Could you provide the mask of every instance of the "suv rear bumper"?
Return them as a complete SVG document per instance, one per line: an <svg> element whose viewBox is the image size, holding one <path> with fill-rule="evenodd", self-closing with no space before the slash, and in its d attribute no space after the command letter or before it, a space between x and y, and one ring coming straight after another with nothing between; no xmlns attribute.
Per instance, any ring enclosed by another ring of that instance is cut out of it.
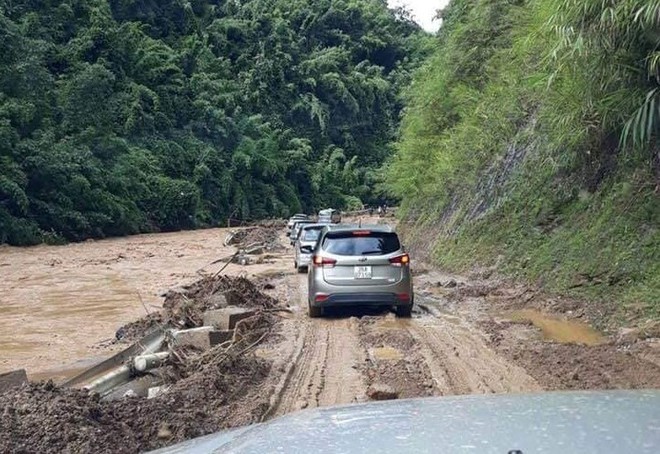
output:
<svg viewBox="0 0 660 454"><path fill-rule="evenodd" d="M411 293L406 295L387 292L373 292L345 293L340 293L328 294L318 293L313 296L314 299L310 302L313 307L336 307L359 306L381 306L385 307L398 306L409 306L413 304L414 297Z"/></svg>

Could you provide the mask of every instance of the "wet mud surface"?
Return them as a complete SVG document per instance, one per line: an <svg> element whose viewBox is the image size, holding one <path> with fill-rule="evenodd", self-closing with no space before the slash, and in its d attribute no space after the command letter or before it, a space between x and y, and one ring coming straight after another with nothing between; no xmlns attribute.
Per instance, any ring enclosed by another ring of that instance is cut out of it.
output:
<svg viewBox="0 0 660 454"><path fill-rule="evenodd" d="M63 359L83 359L91 352L108 355L123 342L87 349L123 327L126 340L141 335L155 323L179 327L198 326L203 310L215 307L217 291L233 293L231 304L259 309L260 315L238 344L228 352L225 347L205 353L181 352L179 362L170 366L170 390L152 399L132 397L108 403L83 391L61 389L51 383L35 383L0 394L0 433L7 434L0 443L0 452L135 452L167 445L222 429L262 421L302 409L375 400L465 394L520 393L573 389L660 388L660 365L657 341L651 337L622 337L617 333L598 333L574 306L543 301L535 294L480 277L449 276L432 269L415 268L416 308L411 319L398 319L391 312L360 309L334 311L319 320L307 317L306 276L294 272L292 251L280 252L268 263L247 266L229 265L226 278L203 277L184 268L198 269L233 250L223 246L223 230L151 238L164 251L180 250L184 264L172 260L164 271L124 278L125 285L140 285L145 294L153 295L154 314L146 317L140 300L119 308L119 312L98 323L92 310L78 314L75 323L97 326L98 332L72 332L60 350L46 344L50 337L18 332L17 339L34 339L36 351L11 357L9 364L24 367L43 363L29 359L55 351L56 359L44 362L51 367ZM164 266L168 259L153 252L154 257L136 257L111 270L137 268L147 262ZM20 315L30 320L25 326L48 325L38 312L32 317L27 309ZM49 296L45 288L36 288L42 305ZM115 254L118 240L106 243L113 250L95 257ZM89 258L78 263L99 272ZM67 289L79 285L74 273ZM222 263L206 271L215 274Z"/></svg>
<svg viewBox="0 0 660 454"><path fill-rule="evenodd" d="M200 277L199 272L213 273L223 267L224 263L210 264L224 256L231 255L235 250L233 246L223 246L229 229L206 230L137 236L59 246L41 246L28 248L0 247L0 309L0 372L25 367L32 378L60 378L75 373L81 360L89 360L108 353L108 343L114 339L117 328L162 308L162 295L171 289L196 281ZM224 274L233 275L257 273L273 267L273 263L262 263L245 268L233 263L226 268Z"/></svg>

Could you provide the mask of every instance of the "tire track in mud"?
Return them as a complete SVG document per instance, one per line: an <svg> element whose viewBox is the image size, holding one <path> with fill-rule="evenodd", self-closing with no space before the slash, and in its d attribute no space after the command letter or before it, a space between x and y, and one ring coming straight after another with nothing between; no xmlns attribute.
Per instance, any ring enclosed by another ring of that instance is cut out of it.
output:
<svg viewBox="0 0 660 454"><path fill-rule="evenodd" d="M311 319L307 314L305 275L292 274L284 279L295 315L283 321L283 330L287 335L281 349L286 352L280 366L285 372L274 392L267 417L278 416L300 409L351 403L366 400L375 388L385 386L400 398L464 394L476 394L537 391L543 389L526 371L498 354L488 346L483 334L460 316L424 313L411 319L396 318L394 314L368 315L359 318L346 316Z"/></svg>
<svg viewBox="0 0 660 454"><path fill-rule="evenodd" d="M287 361L288 369L279 390L279 394L268 416L277 416L301 409L349 403L361 400L365 393L366 384L358 370L359 365L365 361L365 353L360 347L357 335L357 323L355 319L311 319L307 317L306 296L306 283L302 275L293 275L290 284L293 288L291 304L297 303L296 317L284 322L296 328L296 347Z"/></svg>
<svg viewBox="0 0 660 454"><path fill-rule="evenodd" d="M375 399L425 397L434 395L434 385L432 373L421 352L420 346L407 329L407 325L414 322L407 319L396 319L392 313L385 316L363 317L359 323L359 332L360 342L368 352L369 360L362 369L369 384L368 395Z"/></svg>
<svg viewBox="0 0 660 454"><path fill-rule="evenodd" d="M478 332L453 317L424 317L405 327L420 346L422 354L432 373L437 390L443 395L524 392L539 391L543 388L522 368L510 362L490 348Z"/></svg>
<svg viewBox="0 0 660 454"><path fill-rule="evenodd" d="M370 363L365 373L370 384L383 384L391 387L399 397L419 397L433 395L477 394L538 391L542 389L537 382L520 367L513 364L490 348L479 331L472 328L461 319L453 316L442 317L423 314L412 319L398 319L392 314L378 317L365 317L360 320L360 341L370 353Z"/></svg>

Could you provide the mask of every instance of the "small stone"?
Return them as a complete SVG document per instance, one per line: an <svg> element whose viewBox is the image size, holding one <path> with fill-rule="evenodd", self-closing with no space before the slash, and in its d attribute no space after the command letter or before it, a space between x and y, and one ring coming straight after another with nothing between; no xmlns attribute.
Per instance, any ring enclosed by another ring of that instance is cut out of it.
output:
<svg viewBox="0 0 660 454"><path fill-rule="evenodd" d="M159 428L157 435L158 439L168 439L172 437L172 433L169 427L170 426L166 424L162 424Z"/></svg>
<svg viewBox="0 0 660 454"><path fill-rule="evenodd" d="M399 393L392 387L388 385L380 383L377 383L370 386L367 391L367 395L370 399L375 400L391 400L398 399Z"/></svg>
<svg viewBox="0 0 660 454"><path fill-rule="evenodd" d="M445 283L444 282L444 287L449 288L453 288L457 287L458 284L457 284L456 280L452 279L450 279L450 280Z"/></svg>

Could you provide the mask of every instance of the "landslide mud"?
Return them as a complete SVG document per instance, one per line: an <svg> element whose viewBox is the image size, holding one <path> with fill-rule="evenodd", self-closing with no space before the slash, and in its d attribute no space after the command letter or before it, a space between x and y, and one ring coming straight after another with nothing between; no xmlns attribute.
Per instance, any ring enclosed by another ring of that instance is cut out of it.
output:
<svg viewBox="0 0 660 454"><path fill-rule="evenodd" d="M173 349L166 365L148 373L160 376L162 393L150 399L133 395L110 400L102 400L86 391L57 387L51 382L34 383L0 392L0 452L124 452L129 453L146 451L227 428L246 425L260 421L269 405L268 394L263 393L263 388L276 372L271 370L272 361L255 355L254 349L277 332L277 317L268 311L279 305L276 300L260 292L249 279L219 276L204 278L187 288L187 294L179 292L169 300L161 319L170 324L182 318L196 327L202 323L193 317L208 308L209 297L231 291L233 300L249 303L256 314L243 320L236 326L232 340L202 352L191 347L178 347Z"/></svg>
<svg viewBox="0 0 660 454"><path fill-rule="evenodd" d="M0 393L0 433L0 452L32 452L49 453L70 452L135 453L157 448L220 430L258 422L269 400L260 391L260 385L267 379L270 368L269 362L248 356L229 356L221 362L211 363L205 368L179 381L165 394L150 400L130 397L120 401L105 402L87 392L53 387L52 382L33 384L12 392Z"/></svg>
<svg viewBox="0 0 660 454"><path fill-rule="evenodd" d="M119 328L115 334L116 339L125 342L132 342L144 336L151 330L157 327L184 329L202 326L202 320L204 312L229 305L241 307L263 309L273 309L277 303L275 299L261 292L257 287L254 282L243 277L234 277L218 275L208 275L189 285L169 291L165 294L163 309Z"/></svg>
<svg viewBox="0 0 660 454"><path fill-rule="evenodd" d="M198 324L202 311L219 303L213 296L221 290L233 304L261 308L259 317L241 339L243 348L228 352L220 350L200 355L181 353L182 362L170 366L170 391L154 399L132 398L107 403L83 392L60 389L51 384L33 384L0 395L0 433L8 434L0 443L0 452L55 452L68 451L131 452L163 446L225 428L262 421L302 409L375 400L446 395L534 392L553 390L626 388L660 388L659 344L650 331L638 337L593 331L579 306L568 302L545 301L537 293L510 287L483 277L448 276L431 268L415 270L417 308L410 319L399 319L389 312L358 309L334 311L319 320L307 317L306 276L295 273L291 251L277 254L274 263L248 266L229 265L229 277L197 279L192 285L177 286L165 295L164 311L158 315L158 322L181 327ZM148 317L126 326L134 327L133 336L140 334L152 320ZM87 337L74 333L69 341L96 342L100 333ZM143 286L152 287L168 279L156 276ZM214 251L199 261L209 263L222 252ZM113 335L123 321L107 328ZM577 336L572 331L574 326L581 326ZM562 335L547 335L558 329ZM138 311L134 321L144 315Z"/></svg>
<svg viewBox="0 0 660 454"><path fill-rule="evenodd" d="M26 368L30 376L44 378L70 375L79 369L78 362L102 356L123 347L108 345L118 328L156 311L162 307L164 293L173 288L196 281L200 276L197 271L214 273L226 264L213 262L234 253L235 247L222 245L229 229L211 229L207 230L145 235L57 246L41 246L26 248L0 246L0 305L2 312L0 319L0 371ZM230 263L222 274L233 276L257 274L270 268L282 268L277 260L245 267Z"/></svg>
<svg viewBox="0 0 660 454"><path fill-rule="evenodd" d="M622 342L619 333L600 333L588 324L586 314L576 302L547 297L524 288L512 288L495 281L479 278L449 278L437 272L430 272L418 279L431 307L439 318L458 317L459 323L473 333L458 342L444 341L443 345L454 345L458 349L475 342L481 352L489 351L500 366L492 370L509 374L513 371L522 371L543 390L633 389L646 388L660 388L660 364L657 360L660 353L660 345L652 338L631 337ZM460 376L472 381L487 369L465 370ZM495 392L524 391L525 387L507 390L501 388Z"/></svg>

